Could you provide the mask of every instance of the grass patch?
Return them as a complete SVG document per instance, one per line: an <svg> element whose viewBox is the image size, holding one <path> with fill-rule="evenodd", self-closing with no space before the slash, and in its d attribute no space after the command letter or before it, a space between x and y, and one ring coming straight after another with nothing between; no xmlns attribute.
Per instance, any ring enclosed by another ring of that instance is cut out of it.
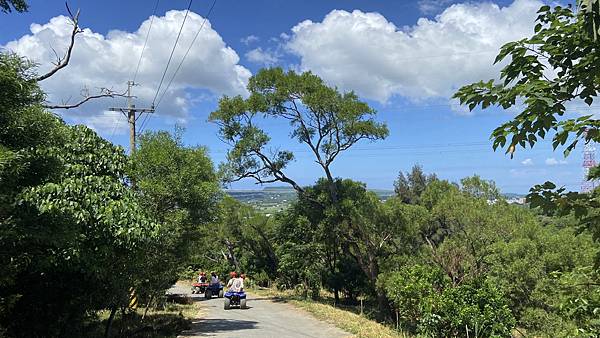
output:
<svg viewBox="0 0 600 338"><path fill-rule="evenodd" d="M391 337L395 338L399 337L403 338L413 337L405 333L400 332L390 327L370 319L367 314L360 315L360 307L352 306L334 307L327 298L317 301L301 299L291 291L280 291L272 289L254 289L250 291L257 295L268 297L275 297L295 306L308 312L318 319L332 324L345 331L362 338L386 338Z"/></svg>
<svg viewBox="0 0 600 338"><path fill-rule="evenodd" d="M139 307L135 312L130 312L123 315L119 310L112 323L111 337L173 338L177 337L185 330L190 329L191 321L199 316L202 310L197 302L193 302L190 304L166 303L162 309L150 309L142 320L144 309ZM106 325L109 315L109 311L102 311L97 315L97 320L90 324L88 328L88 337L103 337Z"/></svg>

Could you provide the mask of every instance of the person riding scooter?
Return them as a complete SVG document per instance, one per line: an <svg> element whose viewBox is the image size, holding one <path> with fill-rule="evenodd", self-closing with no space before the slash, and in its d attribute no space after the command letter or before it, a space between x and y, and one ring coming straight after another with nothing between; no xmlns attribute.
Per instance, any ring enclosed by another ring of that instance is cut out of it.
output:
<svg viewBox="0 0 600 338"><path fill-rule="evenodd" d="M207 281L206 274L203 272L201 272L198 278L198 283L205 283Z"/></svg>
<svg viewBox="0 0 600 338"><path fill-rule="evenodd" d="M231 276L230 280L228 282L227 286L229 291L234 292L242 292L244 287L244 282L242 278L237 276L237 272L231 272L230 276Z"/></svg>
<svg viewBox="0 0 600 338"><path fill-rule="evenodd" d="M210 283L213 284L219 284L220 282L220 281L218 277L215 272L211 272L211 278Z"/></svg>

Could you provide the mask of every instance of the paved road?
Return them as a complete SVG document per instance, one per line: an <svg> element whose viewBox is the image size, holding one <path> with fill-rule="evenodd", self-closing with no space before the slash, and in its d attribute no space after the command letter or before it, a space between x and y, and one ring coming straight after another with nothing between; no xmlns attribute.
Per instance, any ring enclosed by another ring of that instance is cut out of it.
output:
<svg viewBox="0 0 600 338"><path fill-rule="evenodd" d="M201 302L203 313L199 319L193 321L191 329L183 333L182 337L242 337L246 338L259 337L288 337L292 338L299 337L330 337L334 338L348 337L351 335L330 324L319 321L309 314L290 305L267 298L262 298L248 295L247 304L249 308L247 310L233 309L225 311L223 307L223 299L215 298L208 300L204 300L203 295L189 295L196 301ZM171 289L171 293L189 293L185 287L177 286Z"/></svg>

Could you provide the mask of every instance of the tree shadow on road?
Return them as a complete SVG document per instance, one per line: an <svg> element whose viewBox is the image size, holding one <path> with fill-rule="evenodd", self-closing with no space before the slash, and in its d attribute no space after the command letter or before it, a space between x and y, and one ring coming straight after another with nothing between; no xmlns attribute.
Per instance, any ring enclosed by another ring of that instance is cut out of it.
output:
<svg viewBox="0 0 600 338"><path fill-rule="evenodd" d="M186 336L190 335L197 336L211 336L217 333L228 332L232 332L242 330L255 329L258 322L254 321L227 319L200 319L192 323L191 329L183 332L182 335Z"/></svg>
<svg viewBox="0 0 600 338"><path fill-rule="evenodd" d="M254 301L276 301L280 298L276 297L250 297L246 299L249 301L247 302Z"/></svg>

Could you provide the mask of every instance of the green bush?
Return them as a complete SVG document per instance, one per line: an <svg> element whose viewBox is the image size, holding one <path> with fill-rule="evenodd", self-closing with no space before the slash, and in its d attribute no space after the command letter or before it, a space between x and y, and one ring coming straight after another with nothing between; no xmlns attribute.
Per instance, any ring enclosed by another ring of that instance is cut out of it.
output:
<svg viewBox="0 0 600 338"><path fill-rule="evenodd" d="M449 279L439 268L420 265L402 267L399 271L380 276L380 285L384 288L389 299L394 305L399 315L404 329L414 332L418 331L426 335L437 337L465 337L469 336L490 337L508 337L515 325L515 319L504 296L499 289L490 282L477 280L457 286L452 286Z"/></svg>
<svg viewBox="0 0 600 338"><path fill-rule="evenodd" d="M431 312L425 314L419 325L419 331L437 337L465 337L469 336L478 337L510 337L515 324L515 319L508 305L507 301L497 287L486 281L477 281L470 283L444 289L440 295L434 294L431 304Z"/></svg>
<svg viewBox="0 0 600 338"><path fill-rule="evenodd" d="M422 320L424 315L431 312L433 304L431 303L442 290L442 288L449 282L438 268L420 265L406 266L396 272L391 273L387 276L384 275L380 276L380 286L384 288L389 299L393 304L401 319L405 328L411 330L415 330L418 324Z"/></svg>

